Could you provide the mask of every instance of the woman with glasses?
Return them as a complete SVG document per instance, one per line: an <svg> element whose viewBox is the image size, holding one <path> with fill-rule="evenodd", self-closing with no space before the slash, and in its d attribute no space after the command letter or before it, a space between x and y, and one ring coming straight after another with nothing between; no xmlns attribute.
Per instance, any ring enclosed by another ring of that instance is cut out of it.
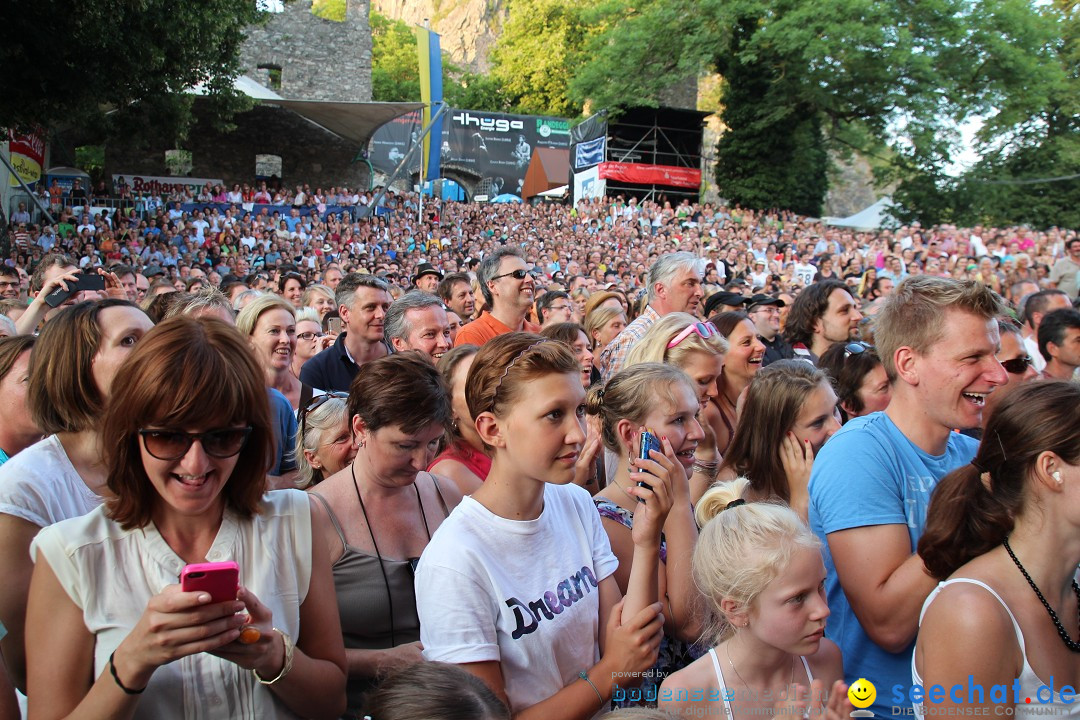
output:
<svg viewBox="0 0 1080 720"><path fill-rule="evenodd" d="M326 336L321 323L322 319L317 310L311 307L303 307L296 311L296 349L290 367L293 375L298 379L303 364L327 347Z"/></svg>
<svg viewBox="0 0 1080 720"><path fill-rule="evenodd" d="M891 398L891 387L883 365L874 347L865 342L834 343L819 359L819 367L827 373L832 383L842 424L853 418L885 410Z"/></svg>
<svg viewBox="0 0 1080 720"><path fill-rule="evenodd" d="M265 381L267 386L280 392L287 398L294 412L302 406L304 396L310 397L292 369L297 346L295 310L291 304L277 295L267 294L256 299L247 305L236 318L236 327L248 339L257 359L264 370Z"/></svg>
<svg viewBox="0 0 1080 720"><path fill-rule="evenodd" d="M327 553L308 498L298 491L263 492L274 439L262 370L248 347L229 325L219 320L176 317L151 330L126 361L101 424L110 500L87 515L52 526L38 535L32 548L36 560L27 617L30 712L38 717L137 718L235 717L248 718L339 717L344 709L345 662ZM216 599L207 591L183 591L177 581L187 564L232 562L239 570L237 589L225 588Z"/></svg>
<svg viewBox="0 0 1080 720"><path fill-rule="evenodd" d="M329 553L345 642L348 671L348 709L350 716L363 717L366 694L388 670L422 661L413 577L416 562L435 531L462 497L454 483L425 472L451 417L451 403L443 380L431 363L415 352L405 352L363 364L351 387L347 404L351 442L357 447L354 459L346 468L320 482L310 493L317 499L316 513L327 520L320 541Z"/></svg>
<svg viewBox="0 0 1080 720"><path fill-rule="evenodd" d="M349 466L356 454L356 447L352 440L346 404L348 393L332 392L315 397L299 414L299 428L295 450L298 476L296 482L297 487L308 488Z"/></svg>
<svg viewBox="0 0 1080 720"><path fill-rule="evenodd" d="M747 500L781 501L789 505L806 521L809 498L807 487L813 459L822 446L841 427L836 411L837 398L826 374L805 361L783 358L758 372L750 384L734 434L719 471L718 482L728 482L741 475L749 480Z"/></svg>

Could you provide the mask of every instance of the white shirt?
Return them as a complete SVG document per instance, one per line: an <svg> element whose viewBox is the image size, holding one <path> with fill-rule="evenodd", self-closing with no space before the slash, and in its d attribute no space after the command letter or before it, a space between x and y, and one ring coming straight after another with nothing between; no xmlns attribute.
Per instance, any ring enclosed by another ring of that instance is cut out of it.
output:
<svg viewBox="0 0 1080 720"><path fill-rule="evenodd" d="M45 527L66 519L84 515L103 503L103 498L94 493L85 483L72 464L58 438L54 435L40 441L15 455L0 468L0 512L26 520L40 527Z"/></svg>
<svg viewBox="0 0 1080 720"><path fill-rule="evenodd" d="M73 602L83 611L84 624L95 637L93 678L103 673L111 655L141 617L149 600L168 585L177 583L185 562L175 554L151 522L146 528L125 530L106 517L103 506L85 516L65 521L42 530L31 545L31 556L36 559L39 549ZM206 559L211 562L233 560L240 566L240 584L250 589L273 612L273 624L294 639L299 637L299 609L309 589L311 559L311 523L308 497L298 490L283 490L264 494L262 512L247 520L228 509ZM145 693L141 696L133 717L142 720L209 720L239 718L296 718L267 687L257 683L251 671L207 653L195 654L157 668Z"/></svg>
<svg viewBox="0 0 1080 720"><path fill-rule="evenodd" d="M437 530L421 558L416 575L416 596L425 659L458 664L499 660L512 710L516 713L556 694L599 660L599 583L614 573L618 565L589 493L576 485L545 485L543 512L536 520L516 521L497 516L467 495Z"/></svg>

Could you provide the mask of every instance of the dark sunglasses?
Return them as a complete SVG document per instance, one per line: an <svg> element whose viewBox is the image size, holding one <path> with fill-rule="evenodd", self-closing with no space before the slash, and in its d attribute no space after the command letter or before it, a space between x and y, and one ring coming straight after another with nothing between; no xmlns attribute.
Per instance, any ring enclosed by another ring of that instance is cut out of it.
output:
<svg viewBox="0 0 1080 720"><path fill-rule="evenodd" d="M492 278L492 281L500 279L504 277L512 277L518 280L522 280L526 278L528 274L527 270L523 269L518 269L511 272L497 275Z"/></svg>
<svg viewBox="0 0 1080 720"><path fill-rule="evenodd" d="M1024 374L1028 368L1034 365L1033 359L1028 354L1024 356L1007 360L1001 361L1001 364L1009 374L1018 375Z"/></svg>
<svg viewBox="0 0 1080 720"><path fill-rule="evenodd" d="M237 428L226 428L199 433L189 433L180 431L143 429L138 431L143 440L145 448L152 457L162 460L175 461L185 456L197 439L208 456L219 458L227 458L237 455L244 447L253 429L251 426Z"/></svg>
<svg viewBox="0 0 1080 720"><path fill-rule="evenodd" d="M347 399L349 395L346 392L336 391L323 394L315 398L304 408L300 412L300 437L303 438L306 432L306 419L309 413L313 412L330 400L335 398L340 399Z"/></svg>
<svg viewBox="0 0 1080 720"><path fill-rule="evenodd" d="M860 341L852 342L845 345L844 358L846 359L852 355L860 354L873 347L873 345Z"/></svg>

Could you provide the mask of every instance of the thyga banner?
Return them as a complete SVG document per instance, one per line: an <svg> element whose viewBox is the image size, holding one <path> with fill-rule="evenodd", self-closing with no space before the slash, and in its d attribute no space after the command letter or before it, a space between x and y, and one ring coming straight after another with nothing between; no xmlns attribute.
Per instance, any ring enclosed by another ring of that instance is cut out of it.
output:
<svg viewBox="0 0 1080 720"><path fill-rule="evenodd" d="M537 147L568 148L570 138L569 121L560 118L492 113L464 110L450 110L444 119L441 141L441 163L444 170L464 170L481 177L481 186L490 197L509 193L520 197L533 149ZM371 142L369 157L373 167L389 175L402 160L422 130L418 112L394 119L379 129ZM419 152L410 160L409 173L419 172Z"/></svg>

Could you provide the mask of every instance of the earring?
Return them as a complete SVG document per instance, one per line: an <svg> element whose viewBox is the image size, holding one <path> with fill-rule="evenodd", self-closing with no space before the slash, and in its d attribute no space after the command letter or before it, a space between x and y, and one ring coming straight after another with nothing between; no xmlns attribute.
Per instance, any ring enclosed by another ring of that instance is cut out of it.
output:
<svg viewBox="0 0 1080 720"><path fill-rule="evenodd" d="M1052 476L1058 485L1061 485L1063 482L1060 471L1053 471Z"/></svg>
<svg viewBox="0 0 1080 720"><path fill-rule="evenodd" d="M359 439L356 444L357 449L358 448L362 448L366 446L366 441L362 439Z"/></svg>

